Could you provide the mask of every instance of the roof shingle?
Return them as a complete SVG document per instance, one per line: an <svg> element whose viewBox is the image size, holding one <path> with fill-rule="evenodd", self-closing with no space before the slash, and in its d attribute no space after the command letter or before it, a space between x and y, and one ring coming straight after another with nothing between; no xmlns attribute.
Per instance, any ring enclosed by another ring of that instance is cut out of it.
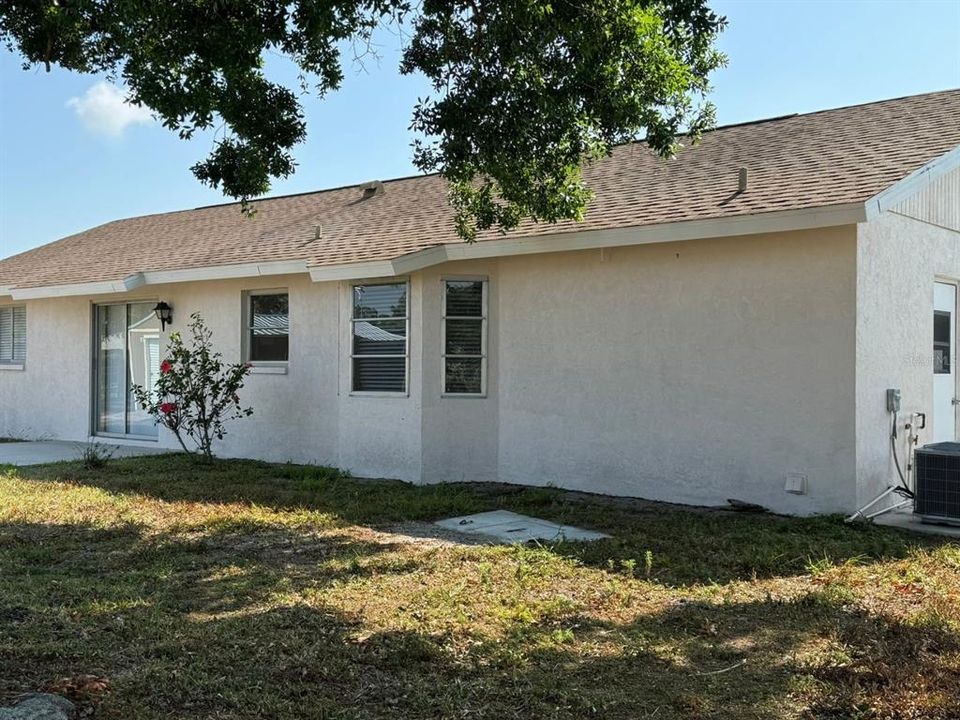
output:
<svg viewBox="0 0 960 720"><path fill-rule="evenodd" d="M585 179L595 194L582 223L562 222L555 225L526 222L509 236L519 237L658 224L830 206L864 201L960 144L960 89L718 128L705 134L700 145L684 149L675 160L661 160L639 142L615 148L612 155L586 168ZM364 200L356 186L256 201L257 213L253 219L242 216L236 203L132 218L111 222L0 261L0 286L30 287L116 280L141 272L302 259L311 267L392 259L440 244L457 243L443 179L434 175L385 181L384 192ZM739 168L748 168L747 192L736 193ZM479 241L501 237L497 232L481 234Z"/></svg>

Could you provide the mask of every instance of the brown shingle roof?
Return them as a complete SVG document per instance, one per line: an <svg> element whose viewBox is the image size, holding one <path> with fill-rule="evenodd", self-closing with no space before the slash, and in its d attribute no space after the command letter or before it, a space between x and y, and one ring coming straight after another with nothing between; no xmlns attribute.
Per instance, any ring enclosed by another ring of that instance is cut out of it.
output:
<svg viewBox="0 0 960 720"><path fill-rule="evenodd" d="M684 149L675 160L665 161L653 156L642 142L622 146L586 170L585 178L596 194L582 223L564 222L557 225L526 223L509 235L519 237L658 224L863 202L932 160L960 145L960 89L915 96L720 128L705 135L701 145ZM386 181L384 192L365 200L356 186L258 201L255 219L242 216L236 203L115 221L0 261L0 286L30 287L121 279L140 272L299 259L311 266L329 266L394 258L439 244L460 242L454 234L444 181L436 175ZM747 192L736 194L738 169L745 166L750 174ZM479 240L500 237L491 231Z"/></svg>

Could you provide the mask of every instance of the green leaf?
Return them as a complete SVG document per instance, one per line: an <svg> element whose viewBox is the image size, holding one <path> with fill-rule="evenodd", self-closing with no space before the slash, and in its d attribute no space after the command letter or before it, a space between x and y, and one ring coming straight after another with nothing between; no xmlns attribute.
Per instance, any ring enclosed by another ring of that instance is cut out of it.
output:
<svg viewBox="0 0 960 720"><path fill-rule="evenodd" d="M592 0L580 3L525 0L426 0L415 5L406 0L174 0L148 3L131 0L0 3L0 38L23 57L26 67L55 65L85 73L106 73L125 81L131 101L150 108L163 125L186 140L198 130L217 128L223 131L208 157L191 168L198 179L240 201L244 213L256 212L250 201L269 192L272 180L294 173L293 149L306 138L302 94L312 83L318 98L339 88L343 80L342 47L370 45L376 31L386 28L409 37L400 66L401 73L424 75L436 92L414 105L411 128L417 135L412 160L422 172L439 172L450 181L457 232L467 241L492 228L507 232L525 220L551 222L582 219L591 195L580 170L618 144L645 135L651 150L666 157L676 153L681 132L694 141L714 122L714 110L706 100L709 75L726 61L713 46L726 21L712 12L704 0ZM267 52L291 57L303 73L296 92L266 78L262 59Z"/></svg>

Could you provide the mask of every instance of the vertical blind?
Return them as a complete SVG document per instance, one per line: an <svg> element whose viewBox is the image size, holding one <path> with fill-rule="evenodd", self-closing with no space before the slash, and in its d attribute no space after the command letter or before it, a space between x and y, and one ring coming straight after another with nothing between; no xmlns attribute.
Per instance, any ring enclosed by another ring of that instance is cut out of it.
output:
<svg viewBox="0 0 960 720"><path fill-rule="evenodd" d="M25 361L26 355L26 309L22 306L14 307L0 307L0 362L17 363Z"/></svg>
<svg viewBox="0 0 960 720"><path fill-rule="evenodd" d="M358 392L406 392L407 366L407 283L359 285L353 286L352 336L352 390Z"/></svg>
<svg viewBox="0 0 960 720"><path fill-rule="evenodd" d="M132 388L136 385L153 389L160 374L161 351L160 346L161 324L153 311L154 302L114 303L97 305L95 311L95 434L126 435L155 439L158 434L157 421L138 404Z"/></svg>
<svg viewBox="0 0 960 720"><path fill-rule="evenodd" d="M481 395L485 390L484 385L486 344L485 281L446 281L444 297L444 393L449 394Z"/></svg>

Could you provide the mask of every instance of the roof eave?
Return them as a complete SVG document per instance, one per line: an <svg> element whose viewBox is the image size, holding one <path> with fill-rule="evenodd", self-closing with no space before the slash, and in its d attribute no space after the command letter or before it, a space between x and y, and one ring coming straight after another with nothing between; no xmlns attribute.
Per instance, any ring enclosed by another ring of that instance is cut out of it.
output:
<svg viewBox="0 0 960 720"><path fill-rule="evenodd" d="M50 298L83 295L92 295L124 293L145 285L143 273L136 273L119 280L108 280L95 282L19 288L15 285L10 288L11 294L14 300L22 300Z"/></svg>
<svg viewBox="0 0 960 720"><path fill-rule="evenodd" d="M601 230L555 233L539 236L497 239L473 243L452 243L435 246L389 259L357 263L309 267L304 260L280 261L139 272L122 279L86 283L18 288L14 285L6 289L14 300L125 293L140 287L184 282L207 281L288 274L309 274L313 282L319 282L400 276L449 261L604 248L821 228L863 222L868 218L864 202L783 211Z"/></svg>
<svg viewBox="0 0 960 720"><path fill-rule="evenodd" d="M402 275L445 262L463 260L636 245L810 229L860 223L867 219L864 202L719 218L590 231L558 233L540 236L498 239L472 243L455 243L432 247L388 260L335 265L310 267L311 280L317 282L388 277Z"/></svg>
<svg viewBox="0 0 960 720"><path fill-rule="evenodd" d="M306 262L301 260L214 266L158 271L146 271L133 274L122 280L112 280L84 283L19 288L12 286L8 289L14 300L21 300L84 295L95 295L125 293L141 287L195 281L207 281L298 273L303 274L308 272Z"/></svg>

